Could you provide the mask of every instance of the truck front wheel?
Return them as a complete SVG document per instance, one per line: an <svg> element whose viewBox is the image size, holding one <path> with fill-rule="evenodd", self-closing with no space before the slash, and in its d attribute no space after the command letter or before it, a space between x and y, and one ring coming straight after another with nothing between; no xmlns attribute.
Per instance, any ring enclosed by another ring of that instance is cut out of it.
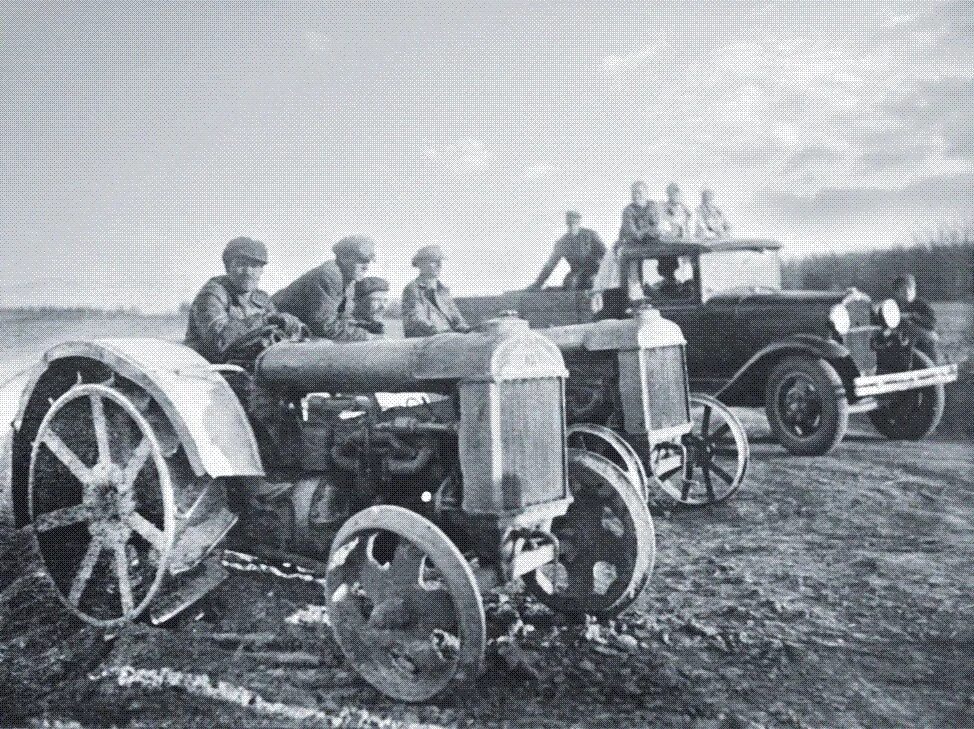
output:
<svg viewBox="0 0 974 729"><path fill-rule="evenodd" d="M766 412L771 431L775 439L791 453L797 455L822 455L832 451L841 441L848 427L849 407L841 378L835 368L824 359L806 355L794 355L783 358L773 369L766 385Z"/></svg>
<svg viewBox="0 0 974 729"><path fill-rule="evenodd" d="M930 436L936 429L943 415L945 406L945 388L943 383L927 387L880 397L880 407L869 413L870 419L878 431L888 438L895 440L920 440ZM914 348L904 369L911 370L930 368L936 366L929 356Z"/></svg>

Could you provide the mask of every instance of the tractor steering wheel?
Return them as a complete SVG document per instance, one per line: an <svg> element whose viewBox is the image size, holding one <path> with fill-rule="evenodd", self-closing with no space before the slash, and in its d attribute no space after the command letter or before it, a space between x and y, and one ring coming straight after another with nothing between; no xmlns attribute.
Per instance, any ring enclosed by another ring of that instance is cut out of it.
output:
<svg viewBox="0 0 974 729"><path fill-rule="evenodd" d="M282 327L276 324L265 324L246 333L237 339L226 348L224 357L227 362L240 361L252 361L265 349L275 344L293 339L297 339L289 336Z"/></svg>

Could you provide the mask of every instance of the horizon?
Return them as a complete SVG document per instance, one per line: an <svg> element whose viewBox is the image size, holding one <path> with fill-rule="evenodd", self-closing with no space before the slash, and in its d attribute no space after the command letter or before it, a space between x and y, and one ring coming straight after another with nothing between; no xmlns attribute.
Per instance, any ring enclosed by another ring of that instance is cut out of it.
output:
<svg viewBox="0 0 974 729"><path fill-rule="evenodd" d="M70 303L108 307L131 304L146 310L173 310L222 268L219 252L230 238L247 234L267 242L272 256L261 285L271 293L330 256L330 245L345 233L367 232L381 244L375 271L399 290L415 275L408 260L419 246L438 241L449 254L443 277L458 295L507 290L530 283L563 230L564 210L575 207L608 244L614 240L631 181L644 178L657 199L671 179L681 183L687 205L695 208L700 187L711 186L738 234L781 239L786 256L905 245L929 228L974 219L974 66L968 50L974 40L974 2L946 2L809 6L796 0L687 7L675 2L621 10L555 1L529 5L511 0L492 4L374 2L363 8L338 2L144 7L137 16L106 5L49 4L0 8L0 122L6 131L0 146L8 189L0 202L0 234L5 254L0 274L0 305Z"/></svg>

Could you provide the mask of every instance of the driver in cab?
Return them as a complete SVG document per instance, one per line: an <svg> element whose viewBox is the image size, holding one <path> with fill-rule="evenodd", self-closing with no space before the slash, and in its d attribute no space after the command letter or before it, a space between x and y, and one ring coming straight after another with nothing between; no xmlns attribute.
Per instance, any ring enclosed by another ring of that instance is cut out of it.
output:
<svg viewBox="0 0 974 729"><path fill-rule="evenodd" d="M241 342L253 340L247 353L255 357L262 348L260 332L265 329L276 328L288 338L297 339L304 334L304 326L295 316L277 311L268 294L257 287L268 259L266 246L262 242L246 237L238 237L226 244L222 256L226 273L212 278L206 282L192 302L189 312L185 345L196 351L211 363L223 363L245 353L235 351Z"/></svg>
<svg viewBox="0 0 974 729"><path fill-rule="evenodd" d="M685 299L691 297L693 290L693 281L681 281L675 276L680 267L680 259L676 256L666 256L658 259L656 265L660 280L646 287L645 294L655 301L668 301Z"/></svg>

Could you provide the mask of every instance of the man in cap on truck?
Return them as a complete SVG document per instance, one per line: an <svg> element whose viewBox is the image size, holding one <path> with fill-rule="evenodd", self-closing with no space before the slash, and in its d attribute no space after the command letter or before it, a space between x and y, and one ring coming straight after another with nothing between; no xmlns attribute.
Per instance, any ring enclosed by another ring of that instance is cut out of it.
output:
<svg viewBox="0 0 974 729"><path fill-rule="evenodd" d="M593 230L581 227L581 213L571 210L566 213L567 232L555 243L553 251L535 280L528 288L534 290L541 289L560 261L565 258L570 269L562 284L565 290L587 290L591 288L593 279L597 273L601 261L606 252L606 247L597 233Z"/></svg>
<svg viewBox="0 0 974 729"><path fill-rule="evenodd" d="M402 314L405 337L417 337L430 336L445 332L469 332L470 328L454 302L449 289L439 280L444 254L438 245L430 245L419 249L412 259L412 265L419 269L420 275L404 288L402 299Z"/></svg>
<svg viewBox="0 0 974 729"><path fill-rule="evenodd" d="M353 314L356 282L365 277L371 263L375 258L376 246L373 238L363 235L350 235L338 241L332 248L336 258L309 271L273 295L272 299L278 310L294 315L304 323L312 336L339 341L364 341L377 337L355 323Z"/></svg>
<svg viewBox="0 0 974 729"><path fill-rule="evenodd" d="M267 293L257 288L268 258L266 246L262 242L246 237L238 237L226 244L222 256L226 273L212 278L203 286L192 302L189 312L185 344L213 363L222 363L230 359L247 359L255 355L272 340L261 337L261 331L268 327L277 327L286 337L299 338L304 331L300 320L289 314L278 312Z"/></svg>
<svg viewBox="0 0 974 729"><path fill-rule="evenodd" d="M372 276L364 278L355 284L355 301L353 313L356 325L361 327L373 334L380 335L385 334L385 325L383 317L388 305L388 294L390 287L387 279Z"/></svg>

